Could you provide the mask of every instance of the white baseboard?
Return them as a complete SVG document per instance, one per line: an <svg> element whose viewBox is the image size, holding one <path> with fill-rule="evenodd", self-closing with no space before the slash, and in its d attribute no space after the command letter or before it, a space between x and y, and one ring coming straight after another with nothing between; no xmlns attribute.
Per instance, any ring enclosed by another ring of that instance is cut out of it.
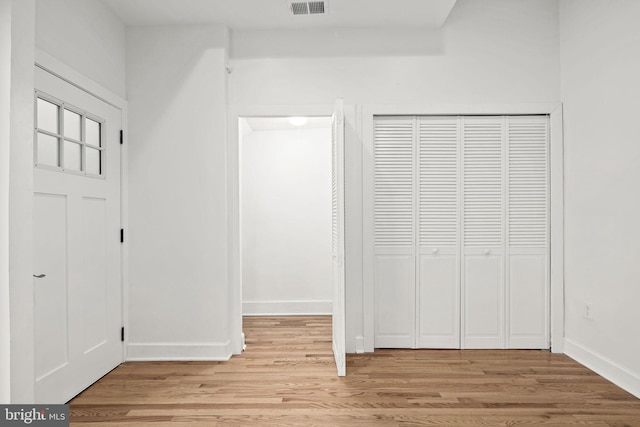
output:
<svg viewBox="0 0 640 427"><path fill-rule="evenodd" d="M307 301L243 301L243 315L248 316L292 315L331 315L332 311L332 301L311 300Z"/></svg>
<svg viewBox="0 0 640 427"><path fill-rule="evenodd" d="M365 353L364 344L364 337L362 336L357 336L355 340L356 346L355 352L359 354Z"/></svg>
<svg viewBox="0 0 640 427"><path fill-rule="evenodd" d="M231 349L231 341L221 343L129 343L127 347L127 361L225 361L229 360L232 354Z"/></svg>
<svg viewBox="0 0 640 427"><path fill-rule="evenodd" d="M565 339L564 348L565 354L620 387L637 397L640 398L640 374L620 365L583 345L569 339Z"/></svg>

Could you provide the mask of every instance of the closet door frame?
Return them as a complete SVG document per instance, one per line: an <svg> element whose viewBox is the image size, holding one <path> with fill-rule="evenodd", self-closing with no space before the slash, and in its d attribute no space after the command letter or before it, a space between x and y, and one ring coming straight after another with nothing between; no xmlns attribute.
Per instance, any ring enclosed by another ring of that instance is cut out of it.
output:
<svg viewBox="0 0 640 427"><path fill-rule="evenodd" d="M371 353L374 349L375 301L374 282L374 219L372 214L374 207L373 181L374 171L374 117L379 116L486 115L549 115L549 192L550 212L549 216L550 282L550 334L551 352L562 353L564 349L564 231L563 158L562 108L560 103L549 104L438 105L362 105L363 169L363 210L363 303L364 351Z"/></svg>

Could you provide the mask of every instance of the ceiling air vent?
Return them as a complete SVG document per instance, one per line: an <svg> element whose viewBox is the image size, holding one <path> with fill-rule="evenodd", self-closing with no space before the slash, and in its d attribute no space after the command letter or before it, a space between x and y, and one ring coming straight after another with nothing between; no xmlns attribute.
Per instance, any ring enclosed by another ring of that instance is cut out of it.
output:
<svg viewBox="0 0 640 427"><path fill-rule="evenodd" d="M324 14L325 12L325 5L324 1L314 1L308 3L309 11L310 14Z"/></svg>
<svg viewBox="0 0 640 427"><path fill-rule="evenodd" d="M309 15L326 14L325 1L310 1L308 2L290 2L290 10L293 15Z"/></svg>

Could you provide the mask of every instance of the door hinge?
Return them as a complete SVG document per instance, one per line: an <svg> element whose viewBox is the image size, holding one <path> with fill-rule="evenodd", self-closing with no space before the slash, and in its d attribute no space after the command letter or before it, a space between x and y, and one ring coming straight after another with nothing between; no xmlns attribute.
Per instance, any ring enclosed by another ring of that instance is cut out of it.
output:
<svg viewBox="0 0 640 427"><path fill-rule="evenodd" d="M122 145L124 141L124 131L122 130L120 130L120 144Z"/></svg>
<svg viewBox="0 0 640 427"><path fill-rule="evenodd" d="M125 340L125 329L123 326L121 329L121 341L124 342Z"/></svg>
<svg viewBox="0 0 640 427"><path fill-rule="evenodd" d="M124 230L122 227L120 230L120 242L123 243L124 243Z"/></svg>

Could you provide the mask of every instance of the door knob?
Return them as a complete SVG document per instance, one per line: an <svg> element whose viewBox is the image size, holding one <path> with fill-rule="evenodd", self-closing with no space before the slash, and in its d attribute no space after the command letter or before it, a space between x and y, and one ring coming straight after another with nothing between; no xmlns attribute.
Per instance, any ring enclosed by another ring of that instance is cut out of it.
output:
<svg viewBox="0 0 640 427"><path fill-rule="evenodd" d="M36 278L45 278L46 276L46 274L42 274L36 275L34 273L33 277Z"/></svg>
<svg viewBox="0 0 640 427"><path fill-rule="evenodd" d="M432 253L435 254L439 253L439 249L437 248L433 248Z"/></svg>
<svg viewBox="0 0 640 427"><path fill-rule="evenodd" d="M492 252L488 249L486 249L485 251L484 249L484 254L487 255L488 255Z"/></svg>

